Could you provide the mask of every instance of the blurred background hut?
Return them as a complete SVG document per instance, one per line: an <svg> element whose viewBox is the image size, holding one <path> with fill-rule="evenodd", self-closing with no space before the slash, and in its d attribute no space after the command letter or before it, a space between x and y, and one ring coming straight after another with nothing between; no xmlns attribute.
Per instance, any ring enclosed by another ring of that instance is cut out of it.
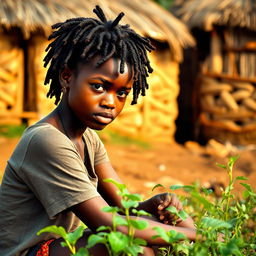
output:
<svg viewBox="0 0 256 256"><path fill-rule="evenodd" d="M0 123L20 122L24 120L31 124L48 113L54 108L53 99L46 99L47 88L43 84L46 71L43 67L44 50L48 44L47 38L51 30L51 25L69 18L80 16L95 17L92 11L97 3L102 7L107 17L114 18L123 10L126 14L121 24L128 23L139 33L150 38L158 50L149 56L155 71L149 81L151 87L146 97L141 98L136 106L130 106L129 99L123 112L110 128L125 135L145 137L155 140L172 141L176 130L175 121L178 114L177 99L179 88L178 76L179 72L179 63L183 58L183 47L194 46L194 40L184 24L167 11L155 3L149 0L89 0L83 1L75 0L71 1L57 0L1 0L0 5Z"/></svg>
<svg viewBox="0 0 256 256"><path fill-rule="evenodd" d="M202 141L206 141L213 138L225 143L229 141L234 144L243 145L256 143L256 36L256 0L187 0L189 1L176 0L175 4L172 11L188 25L197 41L197 52L196 56L199 61L199 77L194 88L195 95L194 102L191 101L192 108L197 109L199 127L198 138Z"/></svg>

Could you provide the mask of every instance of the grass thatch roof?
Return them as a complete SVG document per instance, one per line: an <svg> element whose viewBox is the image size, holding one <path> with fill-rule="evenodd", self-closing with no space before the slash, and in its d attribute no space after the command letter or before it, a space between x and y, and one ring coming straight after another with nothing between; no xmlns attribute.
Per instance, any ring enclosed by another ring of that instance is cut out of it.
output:
<svg viewBox="0 0 256 256"><path fill-rule="evenodd" d="M4 27L8 29L12 27L19 27L27 38L33 31L42 30L48 35L50 31L50 26L55 23L74 17L80 16L89 17L96 17L92 11L96 4L100 5L104 10L107 17L114 18L122 11L126 14L122 21L123 23L128 23L138 32L144 35L160 41L167 41L170 45L174 60L180 61L182 58L182 47L194 46L194 40L188 31L185 25L176 18L169 12L165 10L155 3L150 0L69 0L1 0L0 5L0 24Z"/></svg>
<svg viewBox="0 0 256 256"><path fill-rule="evenodd" d="M191 28L198 27L208 31L212 30L214 25L238 27L246 28L250 30L256 31L256 0L191 0L183 1L177 0L179 8L177 12L178 16Z"/></svg>

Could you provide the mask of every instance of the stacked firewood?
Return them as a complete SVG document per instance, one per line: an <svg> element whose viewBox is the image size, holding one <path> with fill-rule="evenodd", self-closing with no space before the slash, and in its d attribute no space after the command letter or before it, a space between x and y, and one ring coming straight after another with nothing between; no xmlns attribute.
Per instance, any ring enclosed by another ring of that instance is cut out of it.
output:
<svg viewBox="0 0 256 256"><path fill-rule="evenodd" d="M204 76L202 80L200 88L201 120L202 123L225 129L231 131L231 132L256 131L256 92L255 85L252 83L233 81L229 80L229 81L223 79L219 80L211 78Z"/></svg>
<svg viewBox="0 0 256 256"><path fill-rule="evenodd" d="M14 38L9 37L2 35L0 37L0 118L9 118L12 116L18 116L22 111L23 105L23 99L22 101L23 93L23 72L21 68L23 64L23 56L22 51L18 47L14 47Z"/></svg>

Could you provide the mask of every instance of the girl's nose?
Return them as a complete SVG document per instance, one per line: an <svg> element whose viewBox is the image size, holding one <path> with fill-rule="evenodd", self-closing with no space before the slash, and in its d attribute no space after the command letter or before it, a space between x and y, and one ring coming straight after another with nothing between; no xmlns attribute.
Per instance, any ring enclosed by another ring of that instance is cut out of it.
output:
<svg viewBox="0 0 256 256"><path fill-rule="evenodd" d="M114 95L110 94L107 94L102 98L101 105L102 106L106 108L113 109L115 108L115 102Z"/></svg>

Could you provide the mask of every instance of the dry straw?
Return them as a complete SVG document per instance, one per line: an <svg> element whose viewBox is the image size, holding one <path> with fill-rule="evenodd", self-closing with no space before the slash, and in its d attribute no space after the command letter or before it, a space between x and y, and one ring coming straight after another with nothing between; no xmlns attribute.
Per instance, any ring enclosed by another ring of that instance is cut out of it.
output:
<svg viewBox="0 0 256 256"><path fill-rule="evenodd" d="M60 0L1 0L0 5L0 23L4 28L19 27L22 31L24 35L28 38L32 32L42 30L47 35L49 34L51 25L69 18L80 16L87 17L93 17L92 11L96 4L100 5L104 10L108 18L115 17L122 11L126 13L122 23L128 23L139 33L157 40L168 42L172 50L173 59L177 61L182 61L182 48L189 46L193 46L195 43L193 38L187 29L185 25L171 14L152 1L148 0L92 0L80 1L82 0L74 0L70 1Z"/></svg>

